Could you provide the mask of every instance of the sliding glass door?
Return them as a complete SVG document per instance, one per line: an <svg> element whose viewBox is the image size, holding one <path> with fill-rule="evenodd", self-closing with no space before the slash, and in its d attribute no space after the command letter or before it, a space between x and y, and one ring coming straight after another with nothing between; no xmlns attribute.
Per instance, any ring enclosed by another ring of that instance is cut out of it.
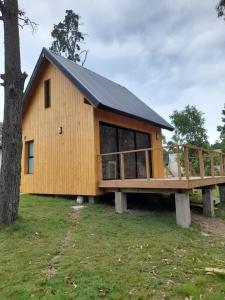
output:
<svg viewBox="0 0 225 300"><path fill-rule="evenodd" d="M108 153L141 149L151 148L150 141L150 137L148 134L124 128L118 127L103 123L100 123L100 148L101 154ZM144 151L139 153L130 153L124 154L124 171L125 179L146 178L146 160ZM111 179L120 179L120 164L119 155L108 155L102 157L102 171L104 180ZM151 159L148 160L151 162ZM150 168L151 171L151 165Z"/></svg>

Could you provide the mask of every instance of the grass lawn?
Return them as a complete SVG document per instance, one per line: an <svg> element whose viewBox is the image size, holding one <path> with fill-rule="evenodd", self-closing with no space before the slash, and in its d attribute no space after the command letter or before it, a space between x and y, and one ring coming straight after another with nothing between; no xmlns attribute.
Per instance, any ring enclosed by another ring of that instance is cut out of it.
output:
<svg viewBox="0 0 225 300"><path fill-rule="evenodd" d="M0 226L0 300L9 299L128 299L209 299L218 300L225 299L225 276L209 275L204 272L205 267L213 267L224 268L225 258L225 239L217 236L203 236L196 225L189 230L178 228L175 223L175 218L173 214L160 212L138 213L118 215L114 211L113 207L105 205L90 205L86 208L78 212L71 213L70 206L75 202L68 200L30 196L21 196L20 219L11 227ZM216 211L220 217L225 219L225 206Z"/></svg>

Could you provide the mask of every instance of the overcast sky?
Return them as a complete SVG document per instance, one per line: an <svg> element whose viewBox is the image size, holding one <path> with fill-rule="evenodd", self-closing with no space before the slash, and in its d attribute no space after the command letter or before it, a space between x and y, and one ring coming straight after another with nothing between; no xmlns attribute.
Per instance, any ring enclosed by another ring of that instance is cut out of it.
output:
<svg viewBox="0 0 225 300"><path fill-rule="evenodd" d="M213 0L108 0L19 0L20 7L26 11L28 16L39 24L36 34L32 35L29 28L21 30L21 43L22 69L30 75L43 46L49 47L51 43L51 34L52 27L64 18L66 9L72 9L80 14L83 22L82 31L88 34L84 47L89 50L88 58L85 66L125 86L160 114L168 121L172 111L182 109L188 104L194 105L205 114L206 126L211 143L219 137L215 127L221 123L221 111L225 102L225 22L217 18L215 8L217 1ZM3 29L1 25L0 30L0 73L4 73L3 48ZM0 120L3 120L3 88L0 87Z"/></svg>

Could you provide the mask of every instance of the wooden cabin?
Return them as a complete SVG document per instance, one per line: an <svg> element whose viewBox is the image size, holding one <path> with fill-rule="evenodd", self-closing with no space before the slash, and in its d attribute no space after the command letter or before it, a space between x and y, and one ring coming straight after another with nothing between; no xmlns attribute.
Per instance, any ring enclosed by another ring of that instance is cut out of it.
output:
<svg viewBox="0 0 225 300"><path fill-rule="evenodd" d="M103 192L99 188L99 170L98 155L102 153L149 148L158 148L162 146L162 139L161 128L172 130L171 126L156 113L124 87L109 80L95 73L45 49L43 49L27 88L24 100L23 133L23 153L21 191L25 193L97 196ZM129 157L130 168L126 170L128 178L145 177L145 166L143 162L145 158L142 154L136 157L134 154ZM119 165L116 159L112 157L104 160L103 169L105 179L117 178L119 173ZM151 175L156 178L163 175L162 152L156 152L151 158Z"/></svg>
<svg viewBox="0 0 225 300"><path fill-rule="evenodd" d="M165 172L164 158L165 150L162 146L162 129L173 130L172 126L154 111L124 87L43 48L24 95L23 122L23 146L21 184L21 192L25 193L87 196L91 199L96 196L110 192L115 192L117 212L122 212L126 206L126 192L151 192L169 190L177 195L177 211L180 210L180 203L184 203L181 209L189 207L189 199L186 195L189 190L195 187L209 186L225 183L223 155L219 175L211 174L206 178L204 171L204 162L199 149L200 173L196 178L191 177L188 153L185 149L184 169L178 158L178 170L177 176L173 177ZM190 222L187 208L187 221L181 214L178 221L186 228ZM175 149L178 157L180 149L177 145ZM182 191L181 197L178 195Z"/></svg>

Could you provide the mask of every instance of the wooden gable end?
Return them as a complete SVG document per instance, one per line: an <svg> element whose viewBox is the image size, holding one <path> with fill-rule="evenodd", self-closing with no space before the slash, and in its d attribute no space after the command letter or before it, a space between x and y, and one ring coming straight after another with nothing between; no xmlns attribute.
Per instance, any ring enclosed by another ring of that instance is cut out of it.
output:
<svg viewBox="0 0 225 300"><path fill-rule="evenodd" d="M94 195L96 190L95 183L95 155L94 132L94 108L84 102L84 97L80 91L59 71L57 67L48 62L45 65L42 71L31 90L24 112L23 123L23 146L22 165L21 192L51 194ZM27 160L26 145L28 141L34 141L34 170L33 174L27 174L26 169ZM44 96L44 81L50 79L51 97L50 107L45 108Z"/></svg>

